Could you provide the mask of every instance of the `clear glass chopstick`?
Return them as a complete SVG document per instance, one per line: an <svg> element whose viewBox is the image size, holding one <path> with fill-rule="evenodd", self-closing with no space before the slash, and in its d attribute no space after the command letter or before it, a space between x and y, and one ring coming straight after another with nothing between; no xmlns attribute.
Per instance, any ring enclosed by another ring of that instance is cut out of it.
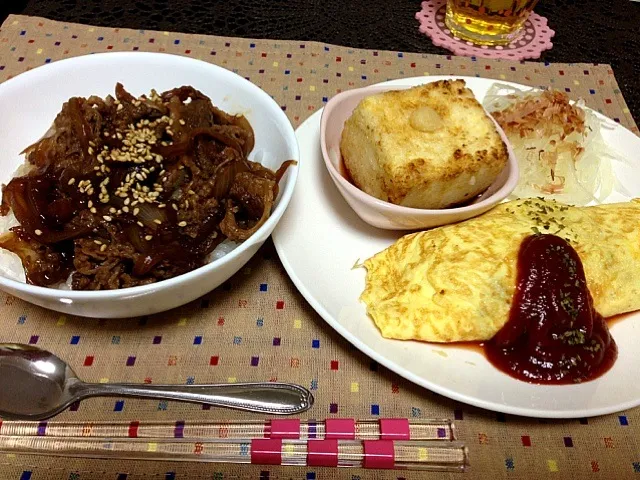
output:
<svg viewBox="0 0 640 480"><path fill-rule="evenodd" d="M424 441L356 440L306 440L268 439L240 440L222 439L195 441L188 439L129 439L40 437L34 436L4 436L0 437L0 452L63 457L73 457L142 460L207 462L243 464L269 464L274 465L323 466L398 469L462 472L469 464L467 448L459 442ZM322 448L314 447L321 444Z"/></svg>
<svg viewBox="0 0 640 480"><path fill-rule="evenodd" d="M0 435L31 436L136 438L197 438L220 439L240 439L269 438L278 429L283 430L282 424L291 425L291 420L265 420L261 421L233 421L199 422L188 421L160 422L135 421L127 422L71 422L57 421L41 422L7 421L0 423ZM329 419L327 420L295 420L293 427L288 426L289 430L297 430L299 439L323 439L327 437L327 425L330 433L335 428L351 429L351 438L358 440L383 438L380 419L355 420L351 419ZM405 421L408 434L407 440L428 440L451 441L456 439L455 425L448 419L412 420L404 419L393 419L393 421ZM333 427L337 421L339 427Z"/></svg>

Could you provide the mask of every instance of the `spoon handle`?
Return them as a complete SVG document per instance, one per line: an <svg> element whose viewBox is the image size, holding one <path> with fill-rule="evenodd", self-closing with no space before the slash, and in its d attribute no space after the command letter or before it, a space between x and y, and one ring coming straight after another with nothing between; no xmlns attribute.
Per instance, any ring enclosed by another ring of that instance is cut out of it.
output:
<svg viewBox="0 0 640 480"><path fill-rule="evenodd" d="M278 415L289 415L298 414L307 410L312 406L314 400L312 394L306 389L298 385L284 383L266 382L259 383L215 384L187 385L106 384L94 384L80 383L75 385L74 394L79 398L85 398L95 396L120 396L150 398L205 404L213 406L230 408L247 411Z"/></svg>

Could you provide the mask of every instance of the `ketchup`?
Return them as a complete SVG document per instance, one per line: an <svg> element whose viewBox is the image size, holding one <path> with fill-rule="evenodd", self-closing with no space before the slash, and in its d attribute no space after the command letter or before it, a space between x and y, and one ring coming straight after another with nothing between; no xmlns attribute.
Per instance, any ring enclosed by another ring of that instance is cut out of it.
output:
<svg viewBox="0 0 640 480"><path fill-rule="evenodd" d="M617 347L602 316L594 309L591 295L587 287L583 266L577 253L567 241L555 235L531 235L523 241L519 251L516 290L507 323L484 347L487 358L494 366L513 377L532 383L553 384L572 384L594 379L609 370L617 358Z"/></svg>

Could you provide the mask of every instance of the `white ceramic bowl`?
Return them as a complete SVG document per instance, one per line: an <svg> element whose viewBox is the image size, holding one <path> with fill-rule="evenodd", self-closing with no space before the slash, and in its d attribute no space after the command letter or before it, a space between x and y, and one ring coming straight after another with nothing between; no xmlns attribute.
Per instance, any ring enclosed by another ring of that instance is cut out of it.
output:
<svg viewBox="0 0 640 480"><path fill-rule="evenodd" d="M399 206L376 198L362 191L345 178L341 165L340 141L344 124L358 104L365 97L386 91L406 89L410 86L375 85L367 87L345 91L331 98L322 112L320 137L322 152L325 164L335 185L348 204L363 221L375 227L392 230L414 230L434 227L462 221L484 213L506 198L516 188L519 173L518 164L509 142L503 131L495 121L496 127L507 147L509 158L507 165L491 186L469 204L460 207L443 209L422 209Z"/></svg>
<svg viewBox="0 0 640 480"><path fill-rule="evenodd" d="M184 85L191 85L210 97L213 103L228 113L246 115L254 130L256 142L250 157L273 169L288 159L299 160L299 151L293 128L277 103L266 93L250 82L223 68L185 57L163 54L132 52L97 54L64 60L37 68L0 84L0 183L7 184L15 170L25 159L19 153L46 132L64 102L73 96L84 96L113 94L116 83L121 81L125 88L135 95L147 93L153 88L159 92ZM291 198L298 173L298 166L289 167L280 184L280 191L271 216L258 231L229 254L191 272L150 285L110 291L67 291L30 285L0 276L0 289L29 302L60 312L81 316L111 318L145 315L160 312L182 305L199 297L220 285L235 273L250 259L269 236L284 212Z"/></svg>

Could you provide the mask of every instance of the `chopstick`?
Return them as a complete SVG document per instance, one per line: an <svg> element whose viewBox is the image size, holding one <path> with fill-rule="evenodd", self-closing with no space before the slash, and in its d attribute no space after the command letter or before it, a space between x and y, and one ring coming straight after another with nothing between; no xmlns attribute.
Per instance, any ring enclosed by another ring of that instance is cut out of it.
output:
<svg viewBox="0 0 640 480"><path fill-rule="evenodd" d="M324 420L277 419L258 421L237 421L195 422L191 421L161 422L134 421L130 422L72 422L54 421L44 422L8 421L0 422L0 436L47 436L70 437L148 438L176 438L243 439L266 438L310 439L323 439L327 438L364 440L371 439L426 440L451 441L456 439L455 427L452 421L448 419L410 420L401 418L360 420L341 418L332 418Z"/></svg>
<svg viewBox="0 0 640 480"><path fill-rule="evenodd" d="M463 472L469 464L467 448L459 442L371 440L298 440L278 439L226 440L222 439L195 441L188 439L127 439L0 436L0 452L62 457L74 457L129 460L182 461L209 463L253 464L262 465L346 467Z"/></svg>
<svg viewBox="0 0 640 480"><path fill-rule="evenodd" d="M40 422L0 421L0 452L50 456L112 459L153 460L274 465L294 465L463 472L469 464L467 447L456 439L454 424L449 419L413 420L402 418L390 418L358 420L345 418L330 418L322 421L293 419L270 419L261 421L175 422L68 422L60 421Z"/></svg>

